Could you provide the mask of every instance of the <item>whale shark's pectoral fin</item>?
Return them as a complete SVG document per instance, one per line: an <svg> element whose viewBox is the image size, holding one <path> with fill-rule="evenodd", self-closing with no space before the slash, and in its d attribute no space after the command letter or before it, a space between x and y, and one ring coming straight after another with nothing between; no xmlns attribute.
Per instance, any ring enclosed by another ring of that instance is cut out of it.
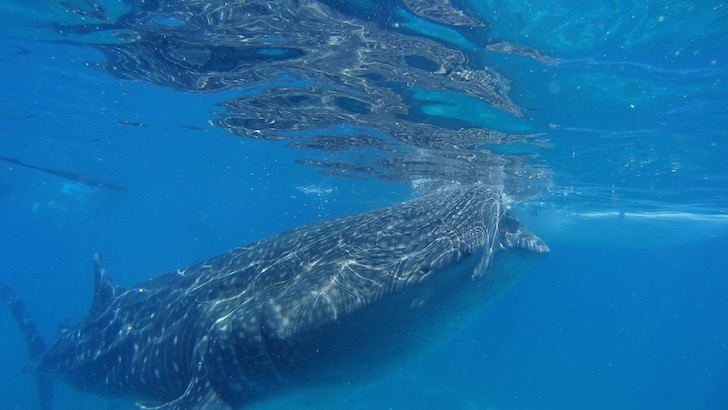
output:
<svg viewBox="0 0 728 410"><path fill-rule="evenodd" d="M191 392L186 392L179 398L173 401L157 406L147 406L138 403L137 408L141 410L232 410L231 406L220 399L212 388L206 390Z"/></svg>
<svg viewBox="0 0 728 410"><path fill-rule="evenodd" d="M211 385L203 370L204 365L201 362L198 366L198 373L201 375L196 375L190 382L182 396L174 400L158 406L150 406L137 403L137 408L141 410L232 410L231 406L220 398Z"/></svg>

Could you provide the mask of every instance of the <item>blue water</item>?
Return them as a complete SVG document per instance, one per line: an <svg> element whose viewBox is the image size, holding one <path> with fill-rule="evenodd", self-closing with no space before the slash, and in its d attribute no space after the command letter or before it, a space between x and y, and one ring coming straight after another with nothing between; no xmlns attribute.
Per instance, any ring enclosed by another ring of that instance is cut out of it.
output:
<svg viewBox="0 0 728 410"><path fill-rule="evenodd" d="M98 250L115 281L130 285L295 226L330 217L378 208L402 201L447 183L480 181L501 188L512 200L512 212L550 245L551 255L543 264L448 343L370 384L275 399L255 408L394 409L728 408L728 255L728 51L728 6L715 2L607 2L532 2L452 1L453 5L486 24L481 27L450 25L417 15L402 2L326 2L324 6L365 25L383 46L409 37L431 42L409 60L410 68L438 71L428 50L455 50L469 59L457 67L497 74L493 94L469 93L474 78L448 83L436 75L409 76L391 67L367 74L375 86L361 87L338 78L345 52L328 62L322 52L305 67L290 46L312 47L305 34L293 39L265 38L268 47L247 54L219 53L211 78L224 77L215 89L170 80L193 70L185 61L216 45L217 33L201 35L186 58L163 66L136 36L201 29L164 1L156 11L125 2L100 2L107 15L101 23L88 2L4 2L0 7L0 74L0 155L37 168L0 161L0 281L10 284L24 299L44 336L51 341L64 319L76 323L87 314L93 293L92 256ZM0 409L39 409L34 379L22 370L30 360L22 336L6 310L0 308ZM128 402L89 395L58 383L57 409L128 408ZM258 96L279 86L299 89L308 100L270 98L238 112L223 103ZM241 112L277 113L258 135L251 132L260 122L240 128L220 126L221 119L242 118ZM118 64L129 72L109 70L110 44L125 45L130 56L156 64ZM498 138L455 148L462 128L499 131ZM305 139L312 136L350 136L359 132L371 142ZM137 32L122 24L131 9L147 24ZM487 152L499 158L462 162L462 157ZM394 108L368 112L370 101L390 102ZM328 92L339 93L331 106L313 99ZM401 134L423 136L415 142L398 134L392 118L401 121ZM86 177L85 183L46 170L62 171ZM88 177L125 189L88 185ZM231 79L228 75L245 69L248 77ZM409 166L386 167L382 159ZM303 93L313 84L325 91ZM332 13L330 27L343 20ZM521 51L502 52L506 44Z"/></svg>

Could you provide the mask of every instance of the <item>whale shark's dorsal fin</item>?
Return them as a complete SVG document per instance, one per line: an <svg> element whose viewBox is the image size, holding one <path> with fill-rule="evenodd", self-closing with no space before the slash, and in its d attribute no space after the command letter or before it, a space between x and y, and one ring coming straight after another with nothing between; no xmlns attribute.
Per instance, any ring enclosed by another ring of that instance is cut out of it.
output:
<svg viewBox="0 0 728 410"><path fill-rule="evenodd" d="M123 290L121 287L111 280L103 265L100 254L96 253L94 257L95 287L94 297L91 310L92 315L106 309L111 303Z"/></svg>

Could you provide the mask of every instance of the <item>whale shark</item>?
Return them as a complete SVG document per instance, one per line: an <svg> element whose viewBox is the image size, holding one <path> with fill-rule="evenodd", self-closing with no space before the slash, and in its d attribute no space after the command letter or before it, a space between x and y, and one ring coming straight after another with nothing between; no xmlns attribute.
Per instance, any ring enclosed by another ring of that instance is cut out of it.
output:
<svg viewBox="0 0 728 410"><path fill-rule="evenodd" d="M95 260L95 290L89 315L74 327L68 327L47 347L23 310L25 306L7 288L2 292L28 339L32 357L28 370L44 376L58 375L79 389L112 396L126 395L136 401L138 409L179 410L233 410L296 388L375 377L389 367L452 336L549 253L546 243L509 215L502 194L483 185L446 187L425 196L385 208L305 225L127 288L113 282L97 253Z"/></svg>
<svg viewBox="0 0 728 410"><path fill-rule="evenodd" d="M26 163L16 158L0 156L0 161L26 168L35 170L77 183L91 188L112 190L119 192L124 192L129 191L127 187L84 175L61 170L38 166Z"/></svg>

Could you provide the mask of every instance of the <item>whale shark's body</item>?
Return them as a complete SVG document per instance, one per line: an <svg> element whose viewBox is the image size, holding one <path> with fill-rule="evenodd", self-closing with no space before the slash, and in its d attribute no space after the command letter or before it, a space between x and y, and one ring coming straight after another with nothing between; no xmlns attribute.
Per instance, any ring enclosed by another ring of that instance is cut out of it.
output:
<svg viewBox="0 0 728 410"><path fill-rule="evenodd" d="M125 289L112 282L97 257L95 295L89 316L67 331L31 362L31 371L63 374L77 387L106 394L128 394L146 403L142 408L192 410L237 408L288 388L361 378L419 350L450 334L517 279L530 266L549 251L545 244L519 223L506 215L500 196L479 185L452 188L391 207L310 224L228 252L208 260Z"/></svg>

